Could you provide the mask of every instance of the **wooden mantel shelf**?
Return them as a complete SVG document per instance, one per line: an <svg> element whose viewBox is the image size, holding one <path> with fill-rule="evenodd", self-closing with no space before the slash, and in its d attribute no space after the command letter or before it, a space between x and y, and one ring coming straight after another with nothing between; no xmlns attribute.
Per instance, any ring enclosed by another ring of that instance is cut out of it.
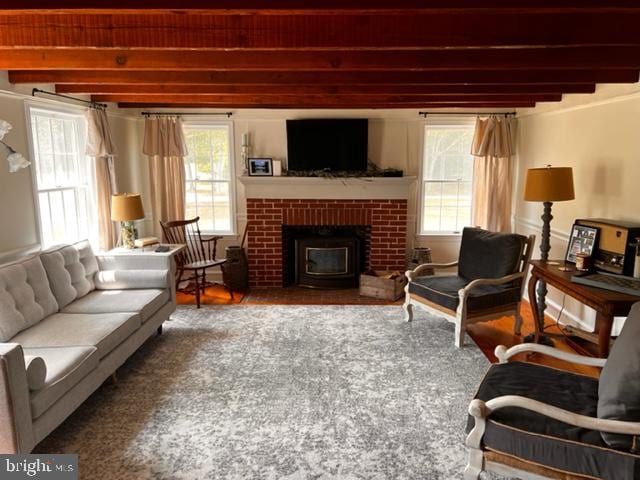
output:
<svg viewBox="0 0 640 480"><path fill-rule="evenodd" d="M408 199L416 180L416 176L394 177L363 177L335 178L313 177L290 177L284 176L276 177L240 176L239 181L244 186L246 198L278 198L291 199L295 198L338 199Z"/></svg>

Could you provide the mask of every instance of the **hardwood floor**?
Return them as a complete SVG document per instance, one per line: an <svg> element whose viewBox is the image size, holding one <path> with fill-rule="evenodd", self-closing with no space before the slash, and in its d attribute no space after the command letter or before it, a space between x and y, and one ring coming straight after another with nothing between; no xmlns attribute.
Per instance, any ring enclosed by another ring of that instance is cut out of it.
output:
<svg viewBox="0 0 640 480"><path fill-rule="evenodd" d="M220 287L208 288L201 300L203 305L234 304L238 303L259 305L274 304L322 305L326 304L339 305L402 305L403 299L393 302L360 296L357 289L328 290L312 289L297 287L253 289L246 294L238 292L234 293L234 300L230 299L227 291ZM497 360L493 353L497 345L511 346L521 343L524 336L534 331L534 325L530 305L524 301L522 309L523 320L522 337L513 335L513 317L504 317L493 321L468 326L468 333L489 360L494 364ZM528 354L514 357L518 360L542 364L561 369L595 377L599 377L599 369L576 365L539 354ZM545 333L553 338L556 348L566 351L594 355L590 345L579 343L564 336L552 318L546 318ZM195 304L195 297L178 293L178 304Z"/></svg>

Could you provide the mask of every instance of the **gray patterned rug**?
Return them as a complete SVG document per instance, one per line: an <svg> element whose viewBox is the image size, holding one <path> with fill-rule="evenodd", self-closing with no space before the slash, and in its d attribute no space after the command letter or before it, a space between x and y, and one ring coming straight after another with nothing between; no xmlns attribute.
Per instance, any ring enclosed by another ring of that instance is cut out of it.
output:
<svg viewBox="0 0 640 480"><path fill-rule="evenodd" d="M464 431L467 405L489 363L472 341L463 350L454 349L452 324L419 313L412 324L403 323L400 306L240 306L180 307L162 336L152 338L119 370L119 383L104 386L36 449L40 452L79 453L82 479L300 479L460 479L465 462Z"/></svg>

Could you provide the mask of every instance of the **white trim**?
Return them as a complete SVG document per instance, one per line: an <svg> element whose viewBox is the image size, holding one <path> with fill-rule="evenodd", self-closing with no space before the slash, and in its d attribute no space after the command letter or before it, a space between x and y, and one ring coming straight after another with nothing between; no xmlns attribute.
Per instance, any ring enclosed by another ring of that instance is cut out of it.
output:
<svg viewBox="0 0 640 480"><path fill-rule="evenodd" d="M410 187L416 180L415 176L396 177L338 178L308 177L276 177L238 176L237 180L245 186L245 198L298 199L408 199L410 194Z"/></svg>
<svg viewBox="0 0 640 480"><path fill-rule="evenodd" d="M447 231L430 231L424 230L422 225L423 221L424 198L423 193L424 186L425 148L426 129L428 125L439 126L471 126L475 124L477 115L440 115L431 117L427 114L421 126L420 158L418 171L417 202L417 206L416 237L422 237L444 236L451 237L460 237L463 232ZM471 200L471 210L473 213L473 197ZM472 192L473 190L473 175L471 180Z"/></svg>
<svg viewBox="0 0 640 480"><path fill-rule="evenodd" d="M523 118L537 116L562 114L570 112L621 102L640 98L640 92L632 92L634 93L625 94L602 99L600 100L592 100L582 104L566 106L564 107L558 105L557 107L552 110L538 111L540 112L533 111L526 113L519 111L518 114L518 118ZM594 94L586 94L590 96ZM565 99L566 95L562 98Z"/></svg>
<svg viewBox="0 0 640 480"><path fill-rule="evenodd" d="M59 102L47 102L43 104L39 101L26 100L24 103L29 154L32 161L32 167L30 171L32 187L32 193L34 202L36 217L36 234L39 245L43 245L43 235L41 221L41 210L39 198L40 191L38 187L37 175L37 171L39 167L35 152L33 133L33 125L31 119L32 110L39 110L57 116L72 118L76 120L81 117L84 127L84 132L78 130L77 133L78 154L81 156L86 144L87 127L85 117L86 107L82 107ZM95 212L87 212L91 221L88 227L88 232L91 239L95 241L98 238L96 234L98 226L95 220L95 214L97 211L97 206L95 194L95 167L92 165L88 167L89 182L88 186L89 208ZM85 154L83 158L89 158Z"/></svg>
<svg viewBox="0 0 640 480"><path fill-rule="evenodd" d="M237 236L237 230L236 185L235 144L235 126L233 120L221 120L213 116L209 117L181 115L183 128L200 128L204 129L223 125L227 127L228 131L229 153L229 159L230 163L229 170L229 180L217 180L221 183L225 182L229 185L230 217L230 231L225 232L202 230L203 234L213 234L228 237L233 237ZM185 182L187 181L185 173ZM185 207L186 205L186 197L185 199Z"/></svg>
<svg viewBox="0 0 640 480"><path fill-rule="evenodd" d="M513 215L513 221L516 226L523 226L534 231L538 236L542 229L542 223L539 221L534 221ZM550 237L561 241L568 242L570 237L569 233L559 230L551 228L550 233Z"/></svg>

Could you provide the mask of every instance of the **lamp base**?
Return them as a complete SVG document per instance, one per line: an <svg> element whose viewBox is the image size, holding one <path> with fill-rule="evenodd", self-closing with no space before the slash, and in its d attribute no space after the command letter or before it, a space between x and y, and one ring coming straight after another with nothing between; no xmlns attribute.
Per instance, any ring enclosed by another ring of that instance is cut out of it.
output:
<svg viewBox="0 0 640 480"><path fill-rule="evenodd" d="M552 347L555 345L553 340L549 337L544 335L540 335L537 343L540 344ZM523 339L523 343L535 343L535 335L536 334L532 333L528 335Z"/></svg>
<svg viewBox="0 0 640 480"><path fill-rule="evenodd" d="M121 222L121 240L123 248L131 249L135 249L136 230L133 222Z"/></svg>

